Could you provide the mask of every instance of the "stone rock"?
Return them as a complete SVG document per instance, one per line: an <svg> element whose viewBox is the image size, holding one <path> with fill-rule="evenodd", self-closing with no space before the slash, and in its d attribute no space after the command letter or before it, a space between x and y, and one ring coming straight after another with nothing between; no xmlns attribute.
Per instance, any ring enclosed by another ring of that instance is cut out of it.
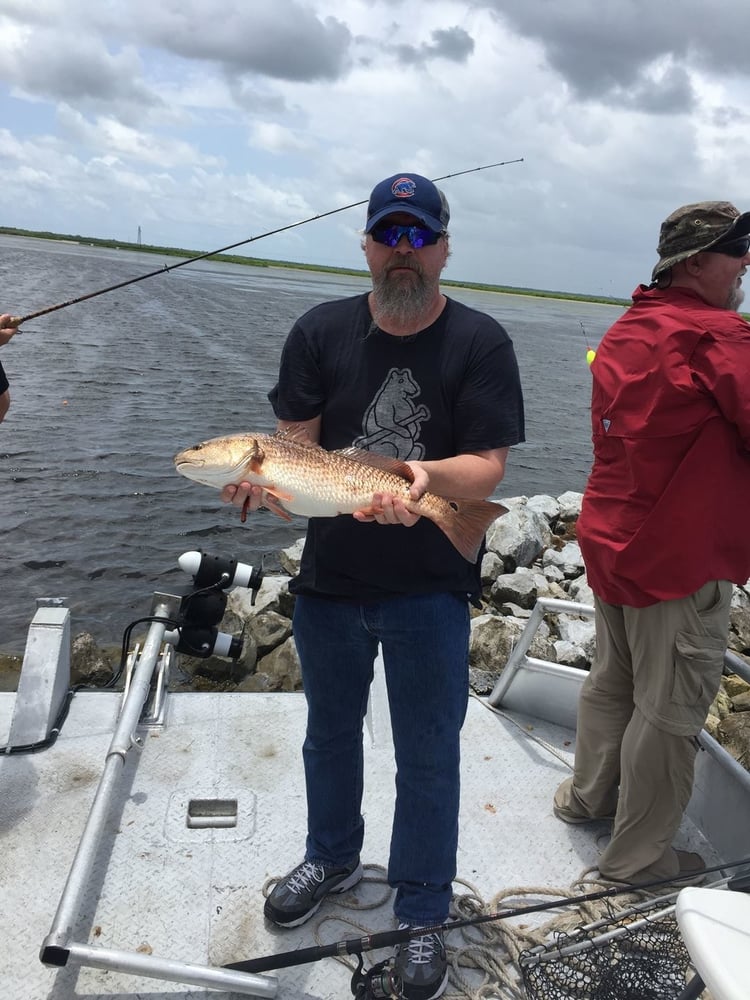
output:
<svg viewBox="0 0 750 1000"><path fill-rule="evenodd" d="M553 565L550 563L545 564L543 559L543 574L548 581L560 584L564 584L565 580L565 573L557 566Z"/></svg>
<svg viewBox="0 0 750 1000"><path fill-rule="evenodd" d="M595 625L593 620L582 619L561 614L557 616L557 629L561 640L574 646L581 652L576 657L576 666L584 664L588 667L593 659L595 652ZM571 662L567 659L559 659L559 662Z"/></svg>
<svg viewBox="0 0 750 1000"><path fill-rule="evenodd" d="M493 604L497 607L508 601L527 609L532 609L539 595L539 584L540 576L525 567L521 567L514 572L500 575L490 589L490 598ZM544 581L543 590L547 591L548 583L545 578L541 577Z"/></svg>
<svg viewBox="0 0 750 1000"><path fill-rule="evenodd" d="M729 698L733 698L746 692L750 691L750 684L737 674L733 674L725 675L722 679L722 686Z"/></svg>
<svg viewBox="0 0 750 1000"><path fill-rule="evenodd" d="M82 632L75 636L71 642L71 683L76 684L83 684L93 686L103 686L110 680L115 672L115 661L100 648L91 634L87 632Z"/></svg>
<svg viewBox="0 0 750 1000"><path fill-rule="evenodd" d="M494 688L497 677L489 671L469 666L469 685L472 691L480 695L489 695Z"/></svg>
<svg viewBox="0 0 750 1000"><path fill-rule="evenodd" d="M745 692L735 695L731 700L733 711L737 713L744 712L750 712L750 691L745 691Z"/></svg>
<svg viewBox="0 0 750 1000"><path fill-rule="evenodd" d="M558 640L553 643L556 655L557 662L582 669L588 669L590 662L580 646L567 640Z"/></svg>
<svg viewBox="0 0 750 1000"><path fill-rule="evenodd" d="M471 624L469 651L469 662L471 668L484 670L494 680L500 675L502 668L521 634L523 627L514 619L493 614L486 614L472 619Z"/></svg>
<svg viewBox="0 0 750 1000"><path fill-rule="evenodd" d="M526 506L530 510L540 515L546 519L549 524L553 522L560 516L560 504L558 500L553 497L546 495L537 495L528 499Z"/></svg>
<svg viewBox="0 0 750 1000"><path fill-rule="evenodd" d="M719 732L720 718L711 712L710 710L703 728L718 742L720 737Z"/></svg>
<svg viewBox="0 0 750 1000"><path fill-rule="evenodd" d="M560 551L550 547L544 551L542 558L542 567L557 567L566 579L580 578L585 569L580 548L577 542L567 542Z"/></svg>
<svg viewBox="0 0 750 1000"><path fill-rule="evenodd" d="M551 530L546 518L523 503L510 507L507 514L497 519L489 528L487 534L487 548L501 557L506 572L513 572L519 567L529 567L551 543Z"/></svg>
<svg viewBox="0 0 750 1000"><path fill-rule="evenodd" d="M236 662L242 674L249 674L255 671L259 654L258 649L258 644L254 635L250 624L248 623L242 634L242 653Z"/></svg>
<svg viewBox="0 0 750 1000"><path fill-rule="evenodd" d="M253 673L238 683L235 689L237 692L250 693L265 693L269 692L269 679L267 675L263 673Z"/></svg>
<svg viewBox="0 0 750 1000"><path fill-rule="evenodd" d="M733 590L730 608L734 609L745 609L750 608L750 596L745 587L735 586Z"/></svg>
<svg viewBox="0 0 750 1000"><path fill-rule="evenodd" d="M559 508L558 520L565 522L576 521L580 515L583 496L583 494L575 491L567 491L558 498Z"/></svg>
<svg viewBox="0 0 750 1000"><path fill-rule="evenodd" d="M538 598L566 599L567 595L561 586L553 580L549 580L542 572L535 568L520 567L513 573L500 575L489 590L489 601L498 608L518 606L530 612Z"/></svg>
<svg viewBox="0 0 750 1000"><path fill-rule="evenodd" d="M283 644L292 635L292 625L290 619L272 610L264 610L253 617L249 623L249 628L256 644L258 658L262 658L275 648Z"/></svg>
<svg viewBox="0 0 750 1000"><path fill-rule="evenodd" d="M589 586L585 574L573 580L568 585L568 594L576 602L594 607L594 596L593 592Z"/></svg>
<svg viewBox="0 0 750 1000"><path fill-rule="evenodd" d="M529 619L533 611L521 607L511 602L505 602L496 609L502 616L509 616L520 619Z"/></svg>
<svg viewBox="0 0 750 1000"><path fill-rule="evenodd" d="M739 653L750 651L750 607L735 607L730 610L730 631L728 639L728 648Z"/></svg>
<svg viewBox="0 0 750 1000"><path fill-rule="evenodd" d="M731 698L724 684L725 678L720 686L716 696L709 710L709 715L716 719L716 726L724 718L731 714L732 708L732 703Z"/></svg>
<svg viewBox="0 0 750 1000"><path fill-rule="evenodd" d="M529 498L523 494L518 496L510 497L503 497L500 501L502 505L509 509L520 506L524 506L529 502Z"/></svg>
<svg viewBox="0 0 750 1000"><path fill-rule="evenodd" d="M505 568L503 559L496 552L487 551L483 557L481 565L481 579L482 585L491 585L497 577L503 573Z"/></svg>
<svg viewBox="0 0 750 1000"><path fill-rule="evenodd" d="M294 639L291 635L283 644L258 661L256 673L259 677L264 676L267 680L267 691L298 691L302 689L301 669Z"/></svg>
<svg viewBox="0 0 750 1000"><path fill-rule="evenodd" d="M233 690L235 685L248 673L247 669L243 663L219 656L202 657L191 657L185 654L178 654L177 661L179 673L176 679L169 685L170 689L211 690Z"/></svg>
<svg viewBox="0 0 750 1000"><path fill-rule="evenodd" d="M750 770L750 713L744 712L731 714L720 722L718 729L719 741L727 752L745 768Z"/></svg>
<svg viewBox="0 0 750 1000"><path fill-rule="evenodd" d="M290 576L295 576L299 571L299 567L306 536L302 536L286 549L282 550L279 557L281 566L288 572Z"/></svg>
<svg viewBox="0 0 750 1000"><path fill-rule="evenodd" d="M279 612L283 594L288 593L289 576L276 575L264 577L254 602L252 600L252 592L246 588L236 587L228 593L227 610L233 612L240 618L244 620L267 609Z"/></svg>
<svg viewBox="0 0 750 1000"><path fill-rule="evenodd" d="M479 693L485 693L474 686L475 682L481 684L484 690L491 689L504 668L511 653L517 644L526 626L526 621L519 618L488 613L472 619L471 626L469 655L470 671L470 679L473 689ZM527 654L540 659L555 661L554 649L549 639L549 629L546 622L541 622Z"/></svg>

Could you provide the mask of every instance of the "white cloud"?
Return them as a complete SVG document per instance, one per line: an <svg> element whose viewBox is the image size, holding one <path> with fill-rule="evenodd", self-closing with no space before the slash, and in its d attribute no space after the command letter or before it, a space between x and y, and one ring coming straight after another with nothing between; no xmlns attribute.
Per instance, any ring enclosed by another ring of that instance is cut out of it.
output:
<svg viewBox="0 0 750 1000"><path fill-rule="evenodd" d="M63 104L57 111L61 130L79 145L87 149L104 151L121 156L146 167L157 166L161 168L219 167L223 164L220 158L202 152L194 145L166 134L162 135L141 131L104 115L91 120Z"/></svg>
<svg viewBox="0 0 750 1000"><path fill-rule="evenodd" d="M205 251L248 235L295 227L252 246L254 255L362 267L357 231L364 220L361 206L297 228L294 223L364 200L377 179L406 168L435 177L521 156L524 162L442 181L452 207L453 253L447 274L452 278L624 296L650 273L660 220L681 202L725 197L745 207L749 81L743 50L750 14L745 0L725 0L720 19L697 0L687 0L680 20L641 0L594 8L589 0L554 5L540 0L438 0L427 4L393 0L275 0L190 0L156 3L151 0L0 1L0 208L7 225L126 238L146 219L151 240Z"/></svg>
<svg viewBox="0 0 750 1000"><path fill-rule="evenodd" d="M252 145L264 150L276 153L297 152L309 149L310 144L306 137L274 122L259 122L252 127L249 141Z"/></svg>

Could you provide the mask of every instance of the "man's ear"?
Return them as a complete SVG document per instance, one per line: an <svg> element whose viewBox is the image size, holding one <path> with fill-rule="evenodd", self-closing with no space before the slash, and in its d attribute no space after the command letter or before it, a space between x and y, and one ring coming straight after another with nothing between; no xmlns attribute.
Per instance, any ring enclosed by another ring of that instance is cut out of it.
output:
<svg viewBox="0 0 750 1000"><path fill-rule="evenodd" d="M692 276L698 275L702 272L703 258L704 254L700 252L685 259L684 261L680 262L684 268L686 273Z"/></svg>

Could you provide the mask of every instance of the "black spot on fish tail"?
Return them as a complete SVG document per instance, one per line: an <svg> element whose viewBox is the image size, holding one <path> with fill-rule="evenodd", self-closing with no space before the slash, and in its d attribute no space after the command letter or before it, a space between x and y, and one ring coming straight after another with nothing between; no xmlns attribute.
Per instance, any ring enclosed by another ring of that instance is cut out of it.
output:
<svg viewBox="0 0 750 1000"><path fill-rule="evenodd" d="M486 531L495 520L507 512L507 508L500 504L491 501L464 499L448 499L448 505L450 512L446 517L436 522L454 546L468 562L476 562Z"/></svg>

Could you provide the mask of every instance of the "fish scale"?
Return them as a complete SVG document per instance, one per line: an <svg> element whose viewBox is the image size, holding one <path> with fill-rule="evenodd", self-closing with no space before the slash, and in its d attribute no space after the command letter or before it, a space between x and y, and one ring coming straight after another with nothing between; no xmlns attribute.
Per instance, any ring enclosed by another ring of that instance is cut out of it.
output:
<svg viewBox="0 0 750 1000"><path fill-rule="evenodd" d="M277 515L289 519L290 514L312 517L329 517L361 511L370 514L378 513L372 502L374 494L389 494L400 497L409 511L429 519L444 533L464 558L471 562L476 561L487 527L508 510L501 505L487 500L447 497L426 491L417 501L409 496L412 473L408 465L396 459L352 448L329 451L302 438L301 432L292 429L273 434L242 433L213 438L178 453L174 460L177 471L186 478L219 489L231 484L246 482L265 488L264 505Z"/></svg>

